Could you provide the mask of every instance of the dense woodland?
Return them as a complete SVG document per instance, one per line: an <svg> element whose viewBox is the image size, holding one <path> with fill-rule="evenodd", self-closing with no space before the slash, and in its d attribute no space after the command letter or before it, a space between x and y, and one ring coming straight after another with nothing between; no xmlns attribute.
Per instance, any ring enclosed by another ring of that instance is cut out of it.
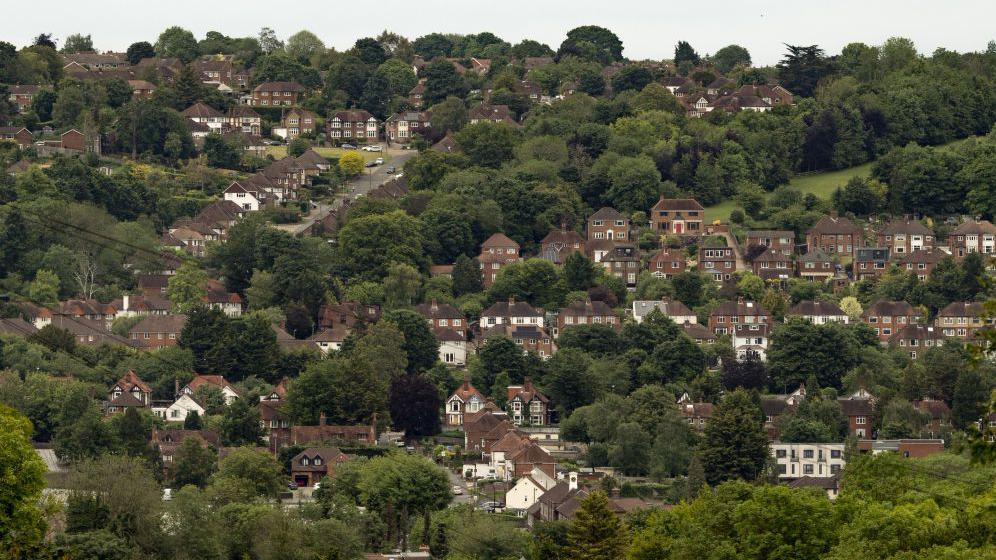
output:
<svg viewBox="0 0 996 560"><path fill-rule="evenodd" d="M157 558L348 559L403 543L427 543L435 557L452 559L783 558L994 559L994 467L969 463L970 429L987 411L996 373L992 361L956 343L931 349L919 360L884 346L865 325L781 323L789 307L803 300L837 301L853 317L880 299L908 301L930 319L949 302L992 300L993 290L984 258L945 259L925 281L898 268L840 290L794 279L776 287L747 272L722 287L694 270L663 280L644 271L634 292L583 255L572 255L562 267L533 258L508 266L485 291L475 257L487 237L502 231L534 256L543 237L563 224L580 232L591 212L608 205L632 217L640 249L650 252L668 243L695 255L696 247L646 231L648 209L662 196L692 196L707 206L734 199L734 234L750 228L789 229L799 238L823 215L835 211L867 224L906 213L924 217L943 238L950 215L996 215L996 42L982 52L918 54L912 42L898 37L877 46L854 43L831 55L814 46L791 46L777 67L752 68L749 52L735 44L705 56L682 40L668 61L629 61L613 32L592 25L571 30L558 49L528 39L513 45L488 32L471 35L429 34L412 40L387 32L339 53L305 30L282 41L270 30L242 39L211 32L201 40L179 27L128 48L129 59L176 57L187 64L203 55L229 54L251 71L252 81L297 81L310 89L303 106L323 116L341 108L364 108L381 119L408 107L407 93L418 81L411 62L421 56L432 129L404 170L411 192L400 200L361 198L326 237L297 238L273 228L262 213L243 218L202 260L186 258L167 288L175 310L189 315L178 346L150 352L79 345L66 333L47 328L28 338L0 336L0 500L0 558ZM194 445L180 450L173 479L165 479L147 440L160 421L145 413L103 418L97 402L127 370L139 371L160 399L199 373L223 373L247 397L226 408L215 391L198 395L211 409L187 427L216 429L226 446L256 446L262 441L255 401L280 379L292 379L287 408L296 423L360 424L372 418L416 436L439 433L438 409L464 375L438 363L438 341L413 306L423 302L451 303L474 321L489 305L512 297L551 312L589 298L621 311L634 299L674 298L691 308L702 323L720 303L741 298L758 302L777 320L766 362L734 360L728 339L700 346L659 313L616 330L604 325L576 326L561 335L551 359L523 353L508 337L491 340L468 360L467 374L477 388L502 405L507 386L529 377L551 398L565 439L588 444L579 466L612 466L622 475L643 477L676 508L617 519L595 491L574 523L551 523L526 533L511 519L453 507L445 472L424 459L393 452L351 462L320 489L316 503L290 511L274 506L288 461L243 449L223 457ZM16 317L22 302L51 307L68 298L113 299L136 288L136 271L154 272L168 265L159 243L165 227L216 200L233 178L267 163L221 141L199 153L179 112L198 100L225 110L233 101L203 86L189 66L149 100L134 100L123 83L64 80L57 45L45 34L23 49L0 41L0 84L50 84L27 113L15 115L0 85L0 122L96 130L119 162L105 175L98 157L56 157L15 176L0 173L0 292L3 317ZM782 442L844 442L848 429L836 398L864 387L880 400L872 426L884 438L920 437L930 421L909 402L927 396L950 404L949 452L924 461L850 456L840 497L771 485L760 398L791 391L805 383L810 398L779 421ZM661 79L687 75L704 87L722 74L740 84L779 83L797 96L795 104L765 113L717 111L691 119ZM314 332L321 306L346 301L380 305L385 317L352 333L341 350L328 355L280 349L273 324L303 339ZM874 161L871 177L850 180L825 201L787 186L799 173L846 168ZM46 480L30 441L48 443L70 466L65 505L39 499ZM247 303L247 313L233 319L199 305L207 278L218 279ZM699 434L681 416L674 402L683 394L717 404L713 422ZM469 123L467 113L490 90L490 103L508 105L522 125ZM549 95L576 90L548 105L533 105L515 86L526 78ZM458 74L447 58L490 58L488 74ZM0 140L0 168L34 155ZM90 36L68 37L60 52L93 51ZM448 154L426 148L449 133L460 150ZM429 277L429 266L453 263L453 278ZM302 195L316 200L329 195L335 179ZM552 56L552 63L527 70L525 60ZM162 502L162 486L176 488L171 502ZM306 137L295 150L323 141Z"/></svg>

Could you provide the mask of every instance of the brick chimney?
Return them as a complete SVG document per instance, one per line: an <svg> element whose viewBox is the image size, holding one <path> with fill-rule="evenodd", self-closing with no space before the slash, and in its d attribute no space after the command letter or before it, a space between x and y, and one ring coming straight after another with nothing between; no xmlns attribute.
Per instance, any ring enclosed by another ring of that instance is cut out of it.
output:
<svg viewBox="0 0 996 560"><path fill-rule="evenodd" d="M320 413L319 422L319 426L325 426L327 421L326 414L323 412Z"/></svg>

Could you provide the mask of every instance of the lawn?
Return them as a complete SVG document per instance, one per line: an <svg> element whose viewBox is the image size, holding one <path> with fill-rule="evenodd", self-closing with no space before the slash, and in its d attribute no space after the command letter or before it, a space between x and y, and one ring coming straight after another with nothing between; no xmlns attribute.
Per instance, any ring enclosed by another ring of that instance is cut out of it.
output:
<svg viewBox="0 0 996 560"><path fill-rule="evenodd" d="M363 156L365 161L373 161L379 157L383 158L385 162L390 162L391 156L385 152L370 152L359 150L344 150L339 148L323 147L314 147L313 149L321 156L329 158L338 158L345 153L351 152L355 152L359 153ZM266 154L271 155L276 159L281 159L287 156L287 146L268 146Z"/></svg>

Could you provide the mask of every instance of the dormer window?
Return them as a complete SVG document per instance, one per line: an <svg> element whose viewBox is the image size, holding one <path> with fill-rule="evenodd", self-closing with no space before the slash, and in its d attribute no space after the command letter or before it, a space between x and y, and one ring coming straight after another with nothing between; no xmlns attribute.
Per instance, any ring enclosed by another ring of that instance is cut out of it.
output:
<svg viewBox="0 0 996 560"><path fill-rule="evenodd" d="M302 466L309 466L310 462L309 458L307 457L303 457L300 462Z"/></svg>

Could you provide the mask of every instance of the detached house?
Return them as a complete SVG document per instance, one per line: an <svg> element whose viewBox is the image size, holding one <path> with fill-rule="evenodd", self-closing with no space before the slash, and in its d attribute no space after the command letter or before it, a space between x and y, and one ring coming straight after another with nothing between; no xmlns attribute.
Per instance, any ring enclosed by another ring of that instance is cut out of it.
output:
<svg viewBox="0 0 996 560"><path fill-rule="evenodd" d="M630 219L613 208L607 207L603 207L588 217L587 222L587 240L616 240L625 241L629 240Z"/></svg>
<svg viewBox="0 0 996 560"><path fill-rule="evenodd" d="M285 139L292 140L304 135L309 135L314 134L316 128L318 116L313 112L304 109L294 108L287 112L283 117L281 121L281 126L285 131Z"/></svg>
<svg viewBox="0 0 996 560"><path fill-rule="evenodd" d="M751 264L754 274L766 281L786 282L794 273L791 253L787 254L778 249L768 247L760 254L755 257Z"/></svg>
<svg viewBox="0 0 996 560"><path fill-rule="evenodd" d="M677 324L682 325L686 323L693 324L697 324L697 317L689 308L679 301L670 299L666 297L659 301L644 301L638 300L632 302L632 314L634 321L638 324L642 323L648 314L654 310L660 311L664 316L669 318Z"/></svg>
<svg viewBox="0 0 996 560"><path fill-rule="evenodd" d="M385 130L388 141L403 144L407 144L417 136L421 136L427 133L431 125L428 115L424 112L410 111L406 112L400 112L389 117L385 123Z"/></svg>
<svg viewBox="0 0 996 560"><path fill-rule="evenodd" d="M236 105L230 108L227 115L228 124L231 129L248 135L258 136L261 132L261 116L255 111L248 106Z"/></svg>
<svg viewBox="0 0 996 560"><path fill-rule="evenodd" d="M937 313L935 324L945 336L954 337L964 341L969 341L973 340L976 332L992 322L993 319L985 320L986 312L984 304L980 302L952 302Z"/></svg>
<svg viewBox="0 0 996 560"><path fill-rule="evenodd" d="M244 210L250 212L258 211L266 202L265 191L262 191L255 185L248 183L244 185L237 181L235 181L223 192L224 200L229 201L237 205Z"/></svg>
<svg viewBox="0 0 996 560"><path fill-rule="evenodd" d="M309 447L292 458L291 463L291 477L298 487L312 487L320 482L324 477L334 477L336 466L349 461L349 457L335 447Z"/></svg>
<svg viewBox="0 0 996 560"><path fill-rule="evenodd" d="M798 257L796 264L797 275L801 278L809 281L826 283L834 277L836 273L836 266L831 257L821 249L818 248Z"/></svg>
<svg viewBox="0 0 996 560"><path fill-rule="evenodd" d="M250 104L253 106L290 106L297 105L304 93L305 89L301 84L294 82L265 82L260 84L253 89Z"/></svg>
<svg viewBox="0 0 996 560"><path fill-rule="evenodd" d="M138 376L133 370L129 370L126 374L113 385L109 391L108 396L108 401L112 405L124 396L128 396L142 406L150 406L152 391L151 387L141 379Z"/></svg>
<svg viewBox="0 0 996 560"><path fill-rule="evenodd" d="M911 359L915 360L922 357L925 352L933 347L938 347L943 345L946 338L938 328L931 326L925 326L913 324L908 324L893 334L889 342L891 346L900 348L902 351L907 353Z"/></svg>
<svg viewBox="0 0 996 560"><path fill-rule="evenodd" d="M786 319L793 317L801 318L811 323L819 325L833 322L837 322L847 324L850 318L841 310L839 306L831 302L823 301L802 300L790 309L786 314Z"/></svg>
<svg viewBox="0 0 996 560"><path fill-rule="evenodd" d="M540 327L544 327L544 315L542 311L534 308L526 302L518 301L513 297L504 302L496 302L481 313L479 326L483 329L498 325L534 325Z"/></svg>
<svg viewBox="0 0 996 560"><path fill-rule="evenodd" d="M862 439L870 437L872 433L872 422L875 411L875 398L862 387L856 392L846 397L839 397L838 400L843 414L848 420L848 435Z"/></svg>
<svg viewBox="0 0 996 560"><path fill-rule="evenodd" d="M716 335L732 334L734 326L740 324L768 324L771 320L770 314L757 303L740 298L736 301L730 301L724 302L714 309L710 315L708 325L710 330Z"/></svg>
<svg viewBox="0 0 996 560"><path fill-rule="evenodd" d="M145 317L129 330L129 337L140 349L151 350L172 346L176 346L186 320L186 315L150 315Z"/></svg>
<svg viewBox="0 0 996 560"><path fill-rule="evenodd" d="M684 249L680 248L676 248L664 247L648 260L648 268L655 277L669 279L685 271L686 269L686 255Z"/></svg>
<svg viewBox="0 0 996 560"><path fill-rule="evenodd" d="M506 124L514 126L518 126L518 124L512 115L511 111L507 105L481 105L468 110L468 116L470 124L475 124L481 122L486 122Z"/></svg>
<svg viewBox="0 0 996 560"><path fill-rule="evenodd" d="M220 132L227 122L226 116L218 110L203 103L198 102L181 112L181 115L193 121L207 126L213 132Z"/></svg>
<svg viewBox="0 0 996 560"><path fill-rule="evenodd" d="M579 253L583 255L585 250L585 241L583 237L575 231L567 229L563 227L559 230L553 230L541 241L540 258L547 260L555 264L563 264L569 255L573 253Z"/></svg>
<svg viewBox="0 0 996 560"><path fill-rule="evenodd" d="M704 207L693 199L667 199L662 196L658 202L652 207L649 218L652 229L662 235L701 235L704 230Z"/></svg>
<svg viewBox="0 0 996 560"><path fill-rule="evenodd" d="M532 426L544 426L550 423L549 399L533 386L531 379L527 377L522 385L515 385L507 387L507 406L512 423L516 425L528 424Z"/></svg>
<svg viewBox="0 0 996 560"><path fill-rule="evenodd" d="M921 315L908 303L904 301L891 301L881 300L864 310L861 316L861 320L873 329L882 344L887 344L894 333L910 324L914 324L920 321Z"/></svg>
<svg viewBox="0 0 996 560"><path fill-rule="evenodd" d="M903 255L899 262L899 267L909 273L914 273L920 281L924 281L927 279L937 264L945 258L952 256L940 249L931 247L932 248L917 249L907 254Z"/></svg>
<svg viewBox="0 0 996 560"><path fill-rule="evenodd" d="M430 326L439 344L439 358L444 364L460 366L466 364L468 323L462 312L448 304L438 304L434 299L429 303L423 303L416 306L415 310L428 320Z"/></svg>
<svg viewBox="0 0 996 560"><path fill-rule="evenodd" d="M27 147L32 145L34 141L34 136L27 128L15 126L0 126L0 140L12 140L18 143L22 148Z"/></svg>
<svg viewBox="0 0 996 560"><path fill-rule="evenodd" d="M908 254L921 249L928 249L934 247L934 236L932 231L918 221L906 219L902 220L895 220L886 225L876 236L877 246L890 249L891 254L900 255Z"/></svg>
<svg viewBox="0 0 996 560"><path fill-rule="evenodd" d="M8 98L16 107L17 111L22 113L31 107L34 97L43 90L42 86L36 85L8 85L9 96Z"/></svg>
<svg viewBox="0 0 996 560"><path fill-rule="evenodd" d="M193 380L182 388L181 392L185 394L194 395L199 387L206 386L217 388L223 395L226 405L230 405L236 400L242 397L240 392L222 376L218 375L196 375Z"/></svg>
<svg viewBox="0 0 996 560"><path fill-rule="evenodd" d="M733 325L731 332L734 351L738 360L745 360L752 354L762 361L766 360L766 352L770 335L771 325L766 323L741 323Z"/></svg>
<svg viewBox="0 0 996 560"><path fill-rule="evenodd" d="M920 411L929 415L930 420L924 430L929 437L935 437L940 435L942 431L950 428L952 411L944 401L926 397L923 399L912 403L915 408Z"/></svg>
<svg viewBox="0 0 996 560"><path fill-rule="evenodd" d="M478 258L482 273L482 279L485 289L489 288L494 282L500 270L507 265L520 260L519 251L520 245L502 233L495 233L482 244L481 253Z"/></svg>
<svg viewBox="0 0 996 560"><path fill-rule="evenodd" d="M576 325L597 324L605 324L617 330L621 330L621 322L611 307L602 301L593 301L589 299L585 301L576 301L561 309L557 318L558 336L565 329Z"/></svg>
<svg viewBox="0 0 996 560"><path fill-rule="evenodd" d="M623 281L627 288L631 290L635 289L641 268L641 264L638 250L635 246L627 244L616 243L598 260L603 266L607 272Z"/></svg>
<svg viewBox="0 0 996 560"><path fill-rule="evenodd" d="M496 337L504 337L510 339L521 348L524 354L531 353L537 354L542 359L549 359L556 351L556 347L551 336L543 327L536 324L516 324L506 323L485 328L482 323L484 345Z"/></svg>
<svg viewBox="0 0 996 560"><path fill-rule="evenodd" d="M731 247L720 247L714 248L704 247L700 247L698 253L698 269L702 272L712 277L715 281L720 282L731 279L736 270L736 255Z"/></svg>
<svg viewBox="0 0 996 560"><path fill-rule="evenodd" d="M464 425L464 414L472 414L484 410L486 399L470 382L469 378L465 377L464 381L450 397L446 400L446 425L455 427Z"/></svg>
<svg viewBox="0 0 996 560"><path fill-rule="evenodd" d="M806 233L807 253L819 249L830 255L840 254L846 256L851 256L856 248L861 246L861 229L846 218L833 216L824 216L810 229Z"/></svg>
<svg viewBox="0 0 996 560"><path fill-rule="evenodd" d="M745 245L748 249L752 246L761 246L766 247L778 254L789 257L794 253L795 241L795 236L792 231L784 230L755 230L746 232L746 240Z"/></svg>
<svg viewBox="0 0 996 560"><path fill-rule="evenodd" d="M970 220L961 224L948 235L948 244L952 252L956 257L961 258L969 253L976 252L989 255L996 254L996 227L991 222L984 220Z"/></svg>
<svg viewBox="0 0 996 560"><path fill-rule="evenodd" d="M378 139L379 121L366 110L347 110L334 113L326 122L326 129L328 137L333 143L366 142L372 142Z"/></svg>

